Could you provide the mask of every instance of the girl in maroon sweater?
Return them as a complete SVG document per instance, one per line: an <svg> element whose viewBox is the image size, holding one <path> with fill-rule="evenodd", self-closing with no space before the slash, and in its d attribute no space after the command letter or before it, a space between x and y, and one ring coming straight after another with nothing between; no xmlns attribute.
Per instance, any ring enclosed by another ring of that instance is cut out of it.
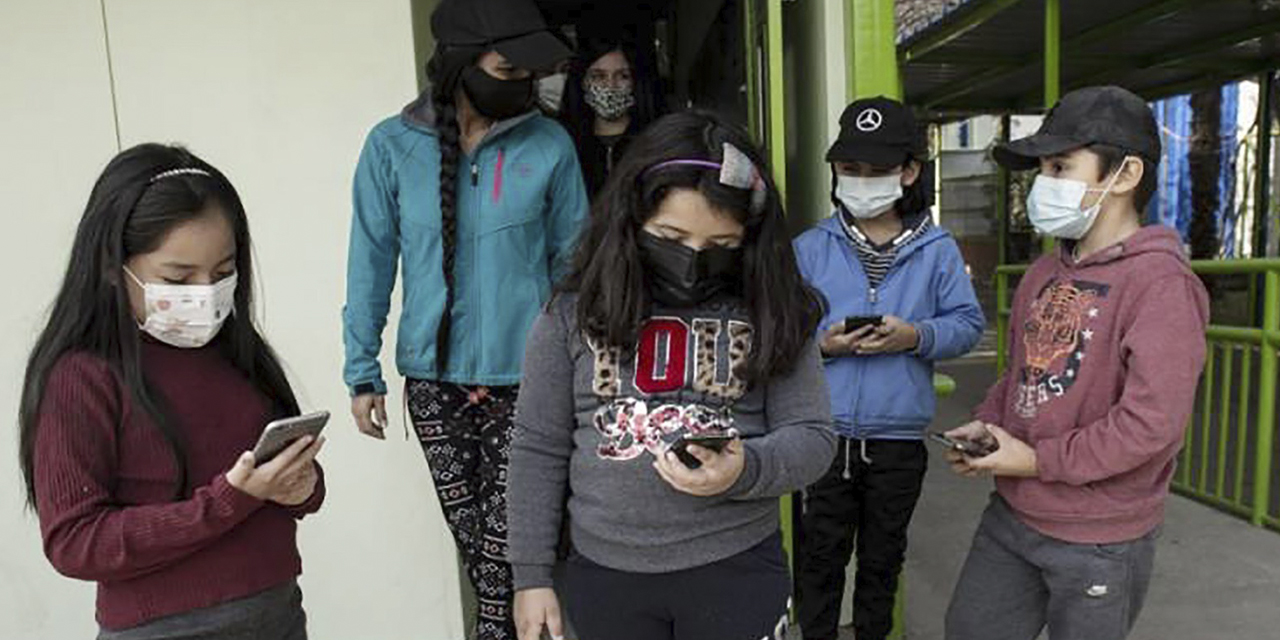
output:
<svg viewBox="0 0 1280 640"><path fill-rule="evenodd" d="M277 358L253 325L250 239L244 209L234 188L219 171L181 148L146 143L120 153L98 178L78 229L63 284L28 363L20 410L21 460L29 505L38 511L46 556L61 574L98 583L97 614L101 639L216 638L299 640L307 636L296 578L300 572L295 521L319 508L324 496L323 476L314 459L324 441L303 438L272 460L257 466L249 450L269 420L298 413L298 404Z"/></svg>

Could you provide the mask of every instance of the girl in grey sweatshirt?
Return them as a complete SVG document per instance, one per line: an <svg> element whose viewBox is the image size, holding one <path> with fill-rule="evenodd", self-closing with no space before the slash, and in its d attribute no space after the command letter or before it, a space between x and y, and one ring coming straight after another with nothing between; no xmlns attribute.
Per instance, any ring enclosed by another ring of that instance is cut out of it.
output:
<svg viewBox="0 0 1280 640"><path fill-rule="evenodd" d="M571 546L562 592L581 640L779 639L785 635L790 581L780 543L778 498L816 480L830 466L835 450L826 385L812 336L822 312L820 298L803 283L796 267L778 194L746 134L709 113L692 112L664 117L636 140L599 199L568 280L537 321L529 337L517 409L508 483L509 557L514 569L516 623L521 640L537 640L544 626L554 638L564 635L558 596L550 587L563 525L568 521ZM687 439L729 435L728 443L691 444Z"/></svg>

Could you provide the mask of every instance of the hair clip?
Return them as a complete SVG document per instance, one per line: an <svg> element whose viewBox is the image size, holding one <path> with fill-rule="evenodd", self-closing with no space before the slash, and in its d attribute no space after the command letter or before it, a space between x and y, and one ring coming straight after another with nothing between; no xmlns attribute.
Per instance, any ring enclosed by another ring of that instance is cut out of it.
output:
<svg viewBox="0 0 1280 640"><path fill-rule="evenodd" d="M699 159L676 159L659 163L644 171L645 175L670 166L691 166L719 170L719 183L732 187L751 191L750 212L755 216L763 212L767 198L767 186L755 165L745 153L729 142L724 142L723 147L723 158L722 162Z"/></svg>
<svg viewBox="0 0 1280 640"><path fill-rule="evenodd" d="M149 180L148 185L165 178L181 175L198 175L206 177L213 177L210 173L202 169L191 167L187 168L179 168L166 171L158 174Z"/></svg>

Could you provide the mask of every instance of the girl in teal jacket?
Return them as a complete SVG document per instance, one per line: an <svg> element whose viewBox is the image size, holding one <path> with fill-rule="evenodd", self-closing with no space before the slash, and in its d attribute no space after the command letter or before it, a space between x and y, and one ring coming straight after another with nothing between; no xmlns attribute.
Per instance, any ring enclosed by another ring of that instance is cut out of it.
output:
<svg viewBox="0 0 1280 640"><path fill-rule="evenodd" d="M353 415L362 433L383 439L386 385L378 361L398 267L402 277L402 309L395 351L398 372L405 377L408 412L427 459L444 512L479 600L478 640L515 639L510 613L511 575L506 559L505 483L512 414L526 334L548 296L560 262L569 254L589 206L572 140L559 125L534 111L534 72L549 69L570 53L547 29L531 0L445 0L432 16L432 30L439 44L428 67L429 88L399 114L376 125L368 136L356 170L344 324L346 356L344 378L351 391Z"/></svg>

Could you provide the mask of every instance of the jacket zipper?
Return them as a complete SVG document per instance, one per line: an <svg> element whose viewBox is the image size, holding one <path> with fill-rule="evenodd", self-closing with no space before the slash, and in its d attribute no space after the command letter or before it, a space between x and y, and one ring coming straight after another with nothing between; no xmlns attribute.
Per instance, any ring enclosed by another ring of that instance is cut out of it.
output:
<svg viewBox="0 0 1280 640"><path fill-rule="evenodd" d="M473 187L478 186L479 182L479 168L478 163L473 162L471 166L471 183Z"/></svg>

